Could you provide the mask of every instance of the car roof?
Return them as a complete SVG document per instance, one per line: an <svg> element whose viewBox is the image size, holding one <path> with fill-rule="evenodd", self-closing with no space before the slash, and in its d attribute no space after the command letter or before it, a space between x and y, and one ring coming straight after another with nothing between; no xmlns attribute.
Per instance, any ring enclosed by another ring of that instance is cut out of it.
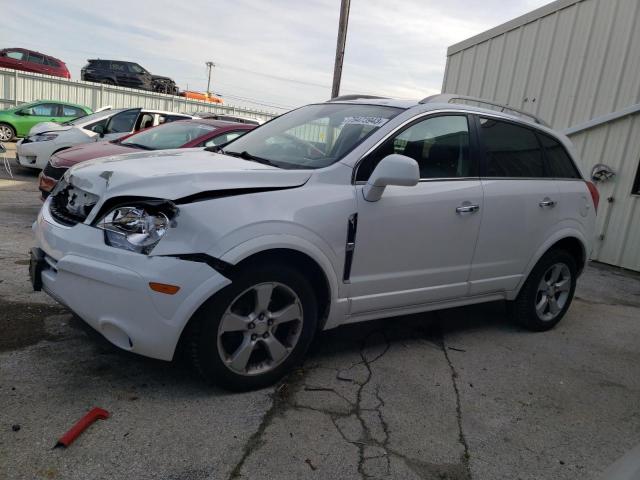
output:
<svg viewBox="0 0 640 480"><path fill-rule="evenodd" d="M49 103L60 104L68 106L72 106L91 111L91 108L86 106L69 102L56 100L40 99L24 103L12 108L17 108L24 107L28 105L33 105L43 103Z"/></svg>
<svg viewBox="0 0 640 480"><path fill-rule="evenodd" d="M424 111L445 109L488 114L536 127L546 131L552 131L546 123L534 115L506 105L501 105L485 100L451 94L440 94L428 97L420 101L366 96L351 98L357 96L345 96L330 100L326 103L366 104L367 105L388 106L407 110L415 108ZM483 104L487 104L490 108L464 103L456 103L452 101L457 99ZM558 132L553 131L556 136Z"/></svg>
<svg viewBox="0 0 640 480"><path fill-rule="evenodd" d="M387 106L405 109L408 109L419 104L417 100L409 100L389 98L366 96L355 98L350 98L353 96L345 96L343 97L338 97L327 102L328 103L364 104L368 105Z"/></svg>
<svg viewBox="0 0 640 480"><path fill-rule="evenodd" d="M117 62L131 64L135 64L140 65L136 62L128 61L125 60L109 59L95 58L97 59L89 59L86 61L91 62Z"/></svg>
<svg viewBox="0 0 640 480"><path fill-rule="evenodd" d="M3 50L1 51L10 50L14 50L26 52L40 55L53 59L66 65L65 62L54 56L37 51L20 47L7 47L0 50ZM65 102L61 102L59 103L63 103Z"/></svg>
<svg viewBox="0 0 640 480"><path fill-rule="evenodd" d="M175 115L193 119L195 115L176 112L173 112L153 109L138 107L133 107L129 108L122 109L124 110L130 110L139 109L143 112L148 113L153 113L169 115Z"/></svg>

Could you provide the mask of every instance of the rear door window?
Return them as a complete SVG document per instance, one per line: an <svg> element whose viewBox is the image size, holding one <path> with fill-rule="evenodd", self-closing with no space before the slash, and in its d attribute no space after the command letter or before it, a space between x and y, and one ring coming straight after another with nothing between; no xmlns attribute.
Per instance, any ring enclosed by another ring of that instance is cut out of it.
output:
<svg viewBox="0 0 640 480"><path fill-rule="evenodd" d="M123 73L127 71L126 67L127 66L119 62L111 62L110 66L111 70L116 72Z"/></svg>
<svg viewBox="0 0 640 480"><path fill-rule="evenodd" d="M546 157L549 176L556 178L581 178L580 174L565 148L560 142L545 134L539 134L539 135Z"/></svg>
<svg viewBox="0 0 640 480"><path fill-rule="evenodd" d="M84 116L85 112L81 109L76 107L66 105L62 105L62 116L67 117L77 117Z"/></svg>
<svg viewBox="0 0 640 480"><path fill-rule="evenodd" d="M535 132L531 129L508 122L487 118L480 118L480 129L485 155L485 170L483 176L487 177L508 178L541 178L546 176L542 151Z"/></svg>
<svg viewBox="0 0 640 480"><path fill-rule="evenodd" d="M31 53L29 55L29 62L41 64L46 64L45 57L42 55Z"/></svg>

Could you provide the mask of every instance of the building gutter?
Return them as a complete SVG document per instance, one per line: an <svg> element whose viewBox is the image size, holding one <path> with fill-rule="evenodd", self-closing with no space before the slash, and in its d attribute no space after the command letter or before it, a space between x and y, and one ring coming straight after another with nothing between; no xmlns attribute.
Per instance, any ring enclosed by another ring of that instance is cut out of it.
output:
<svg viewBox="0 0 640 480"><path fill-rule="evenodd" d="M603 124L611 122L630 115L640 113L640 102L611 113L596 117L584 123L568 128L563 131L565 135L569 136L594 128Z"/></svg>

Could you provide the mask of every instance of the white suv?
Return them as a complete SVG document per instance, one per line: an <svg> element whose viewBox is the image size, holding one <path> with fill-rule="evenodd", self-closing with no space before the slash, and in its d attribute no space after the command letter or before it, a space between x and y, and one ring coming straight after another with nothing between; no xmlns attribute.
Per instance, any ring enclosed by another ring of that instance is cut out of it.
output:
<svg viewBox="0 0 640 480"><path fill-rule="evenodd" d="M123 109L103 109L93 114L78 118L62 124L46 122L35 125L30 131L27 137L18 141L16 147L16 159L19 165L31 168L44 169L53 154L79 144L91 142L115 140L137 131L171 121L195 118L191 115L139 108L127 108Z"/></svg>
<svg viewBox="0 0 640 480"><path fill-rule="evenodd" d="M417 103L384 99L340 99L303 107L271 120L220 150L148 152L87 162L70 169L45 203L34 226L38 248L33 249L30 270L34 289L44 289L120 348L155 358L171 360L178 348L185 348L203 376L230 389L258 388L276 381L301 360L316 332L352 322L505 299L513 316L527 328L540 331L553 327L569 309L576 283L590 252L598 195L593 185L584 180L575 164L569 140L532 119L458 103L457 97L436 96Z"/></svg>

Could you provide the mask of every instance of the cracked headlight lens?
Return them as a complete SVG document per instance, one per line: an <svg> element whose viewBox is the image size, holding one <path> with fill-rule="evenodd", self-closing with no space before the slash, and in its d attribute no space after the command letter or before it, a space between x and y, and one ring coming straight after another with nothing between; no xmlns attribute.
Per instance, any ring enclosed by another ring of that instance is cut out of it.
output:
<svg viewBox="0 0 640 480"><path fill-rule="evenodd" d="M156 209L152 210L143 206L120 206L108 213L96 226L104 230L106 244L115 247L139 253L148 254L163 237L167 232L170 225L170 219L167 214Z"/></svg>

